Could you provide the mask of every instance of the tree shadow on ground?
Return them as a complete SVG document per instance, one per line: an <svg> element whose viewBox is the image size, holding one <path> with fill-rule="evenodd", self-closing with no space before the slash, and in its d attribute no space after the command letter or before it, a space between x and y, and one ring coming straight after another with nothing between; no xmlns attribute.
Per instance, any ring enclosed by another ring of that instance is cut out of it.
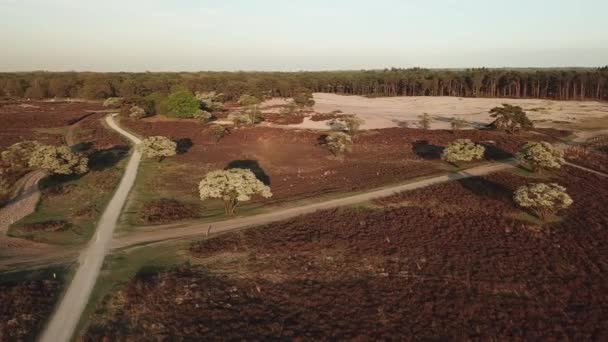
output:
<svg viewBox="0 0 608 342"><path fill-rule="evenodd" d="M189 151L192 146L194 145L191 139L189 138L182 138L175 140L175 141L177 145L176 150L177 154L183 154Z"/></svg>
<svg viewBox="0 0 608 342"><path fill-rule="evenodd" d="M269 186L271 183L270 178L256 160L236 160L231 162L223 169L226 170L234 168L238 168L247 169L254 173L257 179L264 183L265 185Z"/></svg>
<svg viewBox="0 0 608 342"><path fill-rule="evenodd" d="M479 176L474 177L466 178L458 180L458 183L464 188L470 191L477 196L482 197L489 198L501 201L507 204L512 204L512 191L508 188L501 184L487 179Z"/></svg>
<svg viewBox="0 0 608 342"><path fill-rule="evenodd" d="M435 145L429 144L428 140L416 140L412 145L412 151L417 155L422 158L426 160L436 160L440 159L442 151L443 151L443 147Z"/></svg>
<svg viewBox="0 0 608 342"><path fill-rule="evenodd" d="M78 143L74 145L70 146L70 147L73 152L80 153L89 151L93 146L93 143L91 142L87 142L85 143Z"/></svg>
<svg viewBox="0 0 608 342"><path fill-rule="evenodd" d="M502 160L514 157L514 155L502 149L491 143L486 142L484 143L482 142L478 144L482 145L485 149L485 155L486 159L491 160Z"/></svg>
<svg viewBox="0 0 608 342"><path fill-rule="evenodd" d="M119 145L106 149L99 150L92 152L89 156L89 166L90 170L95 171L102 171L106 169L114 167L120 161L127 156L130 148L126 145Z"/></svg>

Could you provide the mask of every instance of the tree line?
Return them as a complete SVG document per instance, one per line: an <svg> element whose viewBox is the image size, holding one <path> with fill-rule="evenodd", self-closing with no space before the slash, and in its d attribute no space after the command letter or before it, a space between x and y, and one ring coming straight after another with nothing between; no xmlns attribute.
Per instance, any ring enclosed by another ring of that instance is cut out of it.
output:
<svg viewBox="0 0 608 342"><path fill-rule="evenodd" d="M193 92L204 92L215 91L223 93L227 101L234 101L244 94L250 94L260 98L271 96L292 97L304 88L314 92L369 96L439 96L529 98L563 100L608 100L608 66L599 68L547 69L490 69L484 68L460 70L446 69L424 69L420 68L348 71L290 72L188 72L170 73L166 72L126 73L54 72L0 73L0 96L7 98L27 98L32 99L55 98L72 98L101 99L116 97L148 96L155 93L168 94L174 87L185 87Z"/></svg>

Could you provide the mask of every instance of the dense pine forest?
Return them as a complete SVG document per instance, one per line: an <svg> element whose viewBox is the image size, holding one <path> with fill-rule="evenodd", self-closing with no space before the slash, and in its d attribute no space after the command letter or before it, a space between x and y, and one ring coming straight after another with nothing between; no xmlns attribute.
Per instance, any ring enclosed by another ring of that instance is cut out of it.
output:
<svg viewBox="0 0 608 342"><path fill-rule="evenodd" d="M314 92L324 92L350 95L377 96L447 96L470 97L536 98L562 100L608 100L608 67L594 69L581 68L567 69L487 69L447 70L417 68L356 71L296 72L245 72L119 73L61 72L0 73L0 96L7 98L27 98L31 99L54 98L74 98L99 99L115 97L147 96L154 93L167 94L174 86L184 86L193 91L218 91L224 93L226 100L236 99L243 94L289 97L303 87Z"/></svg>

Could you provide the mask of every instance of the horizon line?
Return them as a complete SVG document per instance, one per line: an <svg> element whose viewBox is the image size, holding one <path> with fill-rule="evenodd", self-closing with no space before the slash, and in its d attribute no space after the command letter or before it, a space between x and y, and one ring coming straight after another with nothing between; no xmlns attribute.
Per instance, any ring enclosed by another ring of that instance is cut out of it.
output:
<svg viewBox="0 0 608 342"><path fill-rule="evenodd" d="M381 68L341 69L308 69L280 70L261 70L251 69L219 70L206 70L202 69L196 70L173 70L175 71L161 70L127 71L123 70L103 71L87 69L57 70L36 69L28 70L0 71L0 74L21 73L117 73L131 73L135 74L140 73L276 73L329 72L350 72L373 71L400 70L413 70L415 69L436 71L447 70L478 70L482 69L491 70L524 70L528 69L537 70L553 70L576 69L596 69L608 67L608 63L604 65L590 66L565 66L537 67L533 66L525 67L486 67L482 66L476 67L422 67L418 66L408 67L393 67L395 66Z"/></svg>

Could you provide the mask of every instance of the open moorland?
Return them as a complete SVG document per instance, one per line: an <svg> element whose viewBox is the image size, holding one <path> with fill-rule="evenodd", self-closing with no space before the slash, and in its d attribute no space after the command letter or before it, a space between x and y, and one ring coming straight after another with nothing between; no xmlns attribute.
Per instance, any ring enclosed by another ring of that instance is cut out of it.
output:
<svg viewBox="0 0 608 342"><path fill-rule="evenodd" d="M88 327L85 340L161 339L165 338L222 339L397 339L403 336L416 336L423 339L548 339L601 340L607 337L605 308L608 304L608 283L605 278L608 262L605 245L608 220L604 207L608 200L608 179L566 166L558 173L535 175L520 171L502 173L434 186L374 201L363 206L321 212L278 223L195 242L175 253L185 255L189 263L160 271L143 272L108 296ZM545 223L515 207L510 193L521 184L539 180L566 183L574 202L572 207Z"/></svg>
<svg viewBox="0 0 608 342"><path fill-rule="evenodd" d="M198 196L198 182L209 171L234 167L250 168L263 181L272 188L273 198L262 201L265 206L305 199L371 189L455 169L439 160L443 146L457 138L468 138L487 147L487 160L498 160L510 158L525 141L549 140L553 142L569 133L564 131L552 130L547 131L552 137L531 132L515 135L489 130L464 130L460 131L395 128L362 131L354 137L352 149L344 156L336 158L322 145L323 137L327 135L327 131L304 130L290 130L266 127L232 127L230 134L217 143L209 133L209 126L194 122L171 120L124 120L120 123L140 136L167 136L185 147L177 155L162 162L144 162L135 188L125 211L124 223L128 225L142 225L173 222L180 219L211 218L216 217L222 213L221 203L210 201L201 206ZM246 204L245 211L258 209L262 205L254 200Z"/></svg>
<svg viewBox="0 0 608 342"><path fill-rule="evenodd" d="M67 269L59 266L51 268L1 274L0 279L0 341L33 341L50 314L61 292Z"/></svg>
<svg viewBox="0 0 608 342"><path fill-rule="evenodd" d="M5 101L0 103L0 119L2 123L2 128L0 132L0 149L4 150L7 147L15 143L27 140L37 140L43 143L59 144L64 141L64 136L67 131L69 126L90 114L90 111L103 109L100 103L80 102L53 102L47 101L43 102L29 101L25 102L17 101Z"/></svg>
<svg viewBox="0 0 608 342"><path fill-rule="evenodd" d="M464 172L475 166L505 165L527 141L546 141L566 149L567 161L605 173L605 141L593 140L601 132L580 130L605 128L603 103L541 101L545 107L526 108L537 128L508 132L486 126L490 119L487 106L510 101L430 97L417 104L418 98L372 99L316 93L314 105L296 108L284 101L270 100L260 106L262 124L239 124L230 120L253 107L228 101L207 120L173 117L159 113L138 118L124 113L125 106L105 108L96 102L5 102L0 110L7 118L20 117L30 123L10 119L3 149L18 141L35 140L52 145L68 145L72 152L88 157L86 174L47 175L38 183L40 198L31 214L7 226L8 237L0 236L0 262L20 266L67 261L83 250L80 271L89 260L83 246L108 246L92 235L120 180L132 149L105 117L112 112L122 112L116 119L120 126L141 138L161 136L176 143L175 155L159 159L144 156L119 222L120 233L113 238L122 249L111 251L79 326L84 340L261 338L266 339L391 339L410 334L421 338L504 339L554 338L598 339L608 332L601 330L607 283L601 275L607 266L603 250L607 178L569 165L556 172L531 173L523 169L467 178L340 208L300 216L276 223L174 243L138 247L137 237L157 229L157 234L176 227L203 226L219 220L244 219L320 202ZM33 290L22 311L14 298L2 298L8 323L0 331L11 339L30 339L37 334L56 300L64 281L47 273L41 278L7 277L2 286L11 295ZM225 215L222 200L200 200L198 184L208 171L245 168L273 191L270 199L255 198L240 205L235 216ZM568 209L543 221L513 204L513 190L531 181L556 182L566 186L575 203ZM333 154L328 148L329 122L351 112L364 120L360 131L347 132L353 143L343 153ZM448 163L440 158L446 146L457 139L468 139L486 149L481 159L471 162ZM430 126L423 129L420 117L433 100L438 104ZM450 127L460 112L471 112L465 127ZM211 132L219 122L229 133L217 140ZM106 249L95 255L101 266ZM537 106L519 99L510 103Z"/></svg>

